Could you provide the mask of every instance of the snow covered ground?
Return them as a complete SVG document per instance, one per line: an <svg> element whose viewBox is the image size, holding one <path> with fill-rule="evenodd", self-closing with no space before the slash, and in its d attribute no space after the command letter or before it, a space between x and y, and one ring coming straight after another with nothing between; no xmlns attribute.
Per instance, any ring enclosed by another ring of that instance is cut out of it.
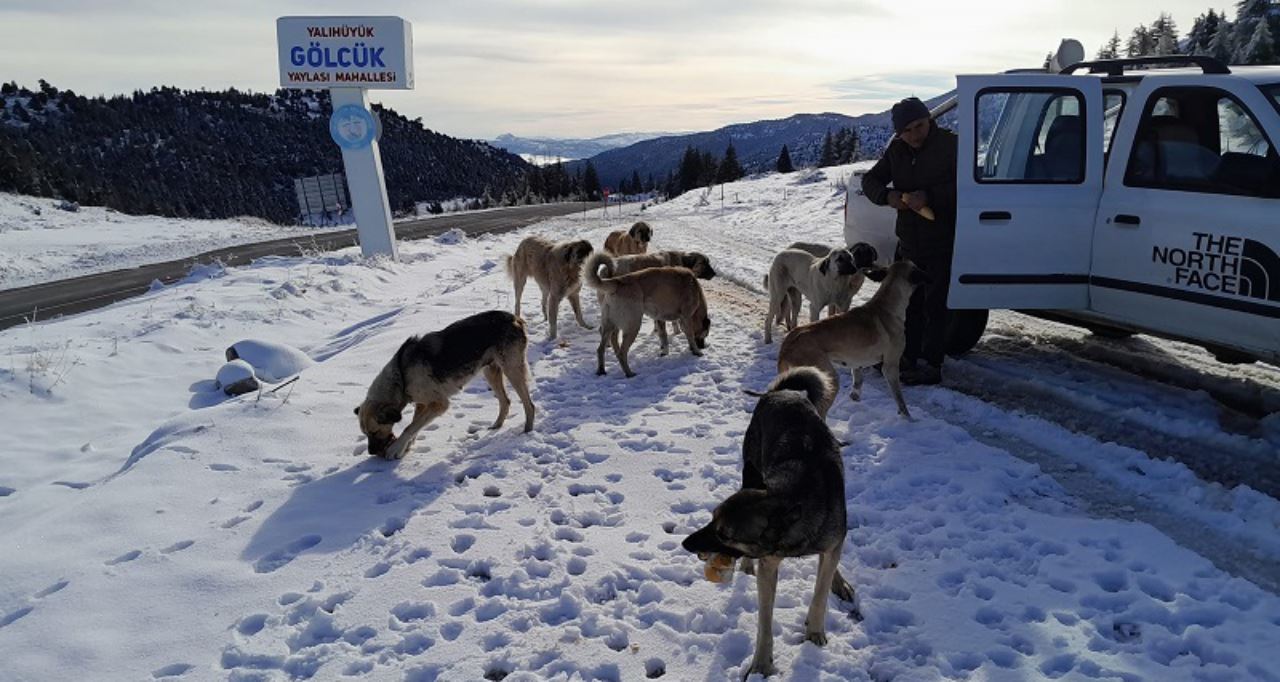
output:
<svg viewBox="0 0 1280 682"><path fill-rule="evenodd" d="M232 220L188 220L128 215L100 207L81 207L76 213L59 209L60 200L0 193L0 289L16 288L51 281L182 258L233 245L350 228L346 225L324 228L283 226L252 218Z"/></svg>
<svg viewBox="0 0 1280 682"><path fill-rule="evenodd" d="M840 168L823 176L764 176L730 185L725 204L696 192L643 212L655 230L655 247L704 250L721 276L706 286L714 323L705 357L694 358L677 342L665 359L647 334L632 351L632 380L607 356L608 377L594 376L596 335L561 315L567 345L548 344L535 296L525 296L537 417L534 434L521 435L517 419L490 433L496 404L481 380L474 381L401 463L368 459L351 409L404 338L513 301L500 261L528 233L601 240L638 216L568 216L508 235L404 243L402 263L361 259L355 249L316 257L267 258L242 269L202 269L183 282L97 311L0 333L0 623L0 679L483 679L722 680L740 676L752 652L756 615L754 580L740 574L727 586L712 585L678 542L738 486L741 442L754 401L741 390L761 388L772 378L777 346L762 346L762 277L775 250L796 239L833 242L840 238ZM781 679L879 680L1280 680L1280 501L1245 485L1227 487L1196 476L1236 482L1276 467L1280 420L1237 413L1209 396L1236 396L1278 410L1280 377L1272 367L1223 367L1190 346L1146 339L1102 343L1070 328L1012 314L997 314L977 351L949 365L945 387L905 389L917 422L901 420L878 377L869 378L861 404L840 397L828 420L844 448L851 529L841 564L859 593L860 622L847 604L832 600L825 649L801 641L816 559L784 561L774 622ZM247 338L301 347L315 362L291 385L228 399L211 388L226 347ZM179 233L185 223L155 220L157 231ZM585 295L588 321L596 319L594 296Z"/></svg>

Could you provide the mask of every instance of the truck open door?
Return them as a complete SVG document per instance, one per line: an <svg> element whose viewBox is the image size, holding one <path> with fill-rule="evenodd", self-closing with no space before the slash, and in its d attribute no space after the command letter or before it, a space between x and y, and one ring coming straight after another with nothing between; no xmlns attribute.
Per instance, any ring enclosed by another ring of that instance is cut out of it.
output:
<svg viewBox="0 0 1280 682"><path fill-rule="evenodd" d="M1062 310L1085 310L1089 304L1089 279L1094 221L1102 187L1104 161L1102 90L1099 78L1052 75L1008 74L958 77L959 120L956 242L948 304L953 308L1000 308Z"/></svg>

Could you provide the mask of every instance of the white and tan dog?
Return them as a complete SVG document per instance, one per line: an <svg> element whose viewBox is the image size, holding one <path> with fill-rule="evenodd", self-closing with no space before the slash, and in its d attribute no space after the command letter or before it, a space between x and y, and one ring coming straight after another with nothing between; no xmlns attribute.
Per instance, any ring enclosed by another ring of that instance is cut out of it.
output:
<svg viewBox="0 0 1280 682"><path fill-rule="evenodd" d="M541 290L541 309L549 325L547 340L554 340L557 336L557 319L560 302L567 297L577 321L583 328L591 329L582 316L580 298L582 264L594 250L591 244L584 240L556 243L539 236L529 236L520 243L514 255L506 258L506 269L514 284L514 314L521 318L521 298L528 277L532 277Z"/></svg>
<svg viewBox="0 0 1280 682"><path fill-rule="evenodd" d="M776 255L763 282L769 293L769 306L764 325L764 342L772 343L772 329L776 321L792 327L799 305L792 292L797 291L810 301L810 321L817 321L823 307L831 306L842 312L848 310L853 296L861 286L864 278L854 262L853 254L846 249L834 249L821 259L805 251L789 248Z"/></svg>

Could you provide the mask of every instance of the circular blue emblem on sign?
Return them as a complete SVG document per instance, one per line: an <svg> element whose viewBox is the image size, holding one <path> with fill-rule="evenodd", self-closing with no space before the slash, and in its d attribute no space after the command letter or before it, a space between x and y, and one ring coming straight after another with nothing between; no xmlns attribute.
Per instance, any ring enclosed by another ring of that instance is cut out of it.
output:
<svg viewBox="0 0 1280 682"><path fill-rule="evenodd" d="M366 147L377 137L377 124L372 114L362 106L354 104L349 104L340 107L334 111L331 117L329 127L332 139L341 147L345 149L360 149Z"/></svg>

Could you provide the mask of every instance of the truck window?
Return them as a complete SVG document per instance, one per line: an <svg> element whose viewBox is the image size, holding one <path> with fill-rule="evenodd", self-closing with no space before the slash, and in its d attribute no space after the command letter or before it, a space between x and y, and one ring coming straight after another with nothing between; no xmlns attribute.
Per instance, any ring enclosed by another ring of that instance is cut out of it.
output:
<svg viewBox="0 0 1280 682"><path fill-rule="evenodd" d="M1114 132L1125 104L1126 99L1123 92L1114 90L1104 91L1104 107L1103 136L1104 154L1108 159Z"/></svg>
<svg viewBox="0 0 1280 682"><path fill-rule="evenodd" d="M1280 198L1280 158L1254 118L1243 104L1225 91L1204 87L1164 88L1153 94L1141 120L1125 177L1125 185L1169 190Z"/></svg>
<svg viewBox="0 0 1280 682"><path fill-rule="evenodd" d="M1079 93L1073 90L1033 89L998 90L990 89L978 93L977 111L1000 111L999 116L990 125L980 119L976 123L976 157L975 180L986 183L1081 183L1085 172L1083 101Z"/></svg>

